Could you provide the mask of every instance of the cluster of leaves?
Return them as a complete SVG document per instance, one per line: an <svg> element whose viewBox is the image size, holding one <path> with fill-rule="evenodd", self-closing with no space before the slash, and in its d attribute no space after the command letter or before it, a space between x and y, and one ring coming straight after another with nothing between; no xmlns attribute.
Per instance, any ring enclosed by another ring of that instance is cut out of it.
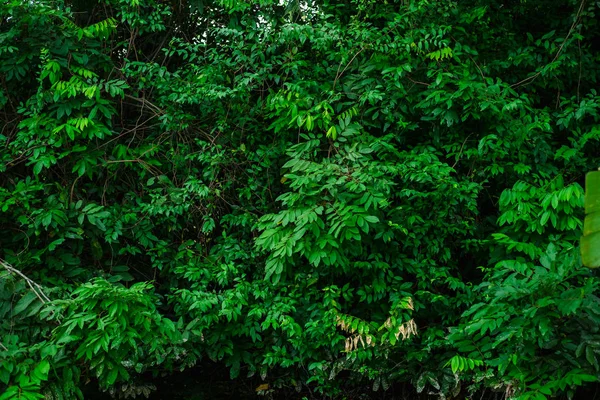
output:
<svg viewBox="0 0 600 400"><path fill-rule="evenodd" d="M595 272L582 267L577 246L583 225L583 173L600 165L600 96L595 88L600 76L598 3L563 0L508 2L472 0L462 2L379 0L312 1L246 0L144 1L132 0L9 0L0 4L0 280L0 398L83 397L81 383L92 379L104 390L124 396L148 393L148 377L189 368L207 358L228 366L232 378L255 375L274 389L337 395L368 384L375 391L402 383L444 399L490 388L526 400L571 393L600 377L599 282Z"/></svg>

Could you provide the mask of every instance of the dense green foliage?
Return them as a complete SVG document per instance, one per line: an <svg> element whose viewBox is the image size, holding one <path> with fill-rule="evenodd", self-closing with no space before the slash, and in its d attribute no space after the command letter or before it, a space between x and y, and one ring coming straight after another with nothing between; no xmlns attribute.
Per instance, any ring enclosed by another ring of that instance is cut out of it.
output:
<svg viewBox="0 0 600 400"><path fill-rule="evenodd" d="M194 1L124 0L7 0L0 5L0 273L0 399L75 398L89 379L113 394L147 394L150 377L183 370L209 359L228 366L232 378L255 375L276 391L296 390L315 396L342 396L356 386L386 391L391 385L410 385L416 390L445 399L491 389L519 399L543 399L568 393L600 377L600 281L595 270L583 268L578 245L583 228L583 174L600 166L600 95L596 90L600 74L600 3L592 1L542 0L503 1L375 0L198 0Z"/></svg>

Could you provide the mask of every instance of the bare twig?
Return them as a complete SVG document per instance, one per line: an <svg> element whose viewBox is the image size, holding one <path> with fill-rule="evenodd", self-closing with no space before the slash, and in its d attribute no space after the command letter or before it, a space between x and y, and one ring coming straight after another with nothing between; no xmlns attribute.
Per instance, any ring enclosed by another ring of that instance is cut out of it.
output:
<svg viewBox="0 0 600 400"><path fill-rule="evenodd" d="M160 108L149 101L144 97L140 98L126 94L125 97L132 100L142 103L141 108L146 107L146 106L154 111L157 117L158 116L164 114L164 111Z"/></svg>
<svg viewBox="0 0 600 400"><path fill-rule="evenodd" d="M582 59L581 44L581 40L578 40L579 58L579 72L577 88L577 102L581 101L580 100L580 90L582 74Z"/></svg>
<svg viewBox="0 0 600 400"><path fill-rule="evenodd" d="M334 80L332 90L336 90L335 89L337 82L341 77L354 60L359 54L365 50L365 47L362 47L349 61L341 72L339 72L342 64L344 62L341 62L336 73L336 76Z"/></svg>
<svg viewBox="0 0 600 400"><path fill-rule="evenodd" d="M469 54L469 57L480 73L481 76L484 83L485 84L486 82L484 74L482 70L474 59Z"/></svg>
<svg viewBox="0 0 600 400"><path fill-rule="evenodd" d="M430 86L430 84L429 83L413 80L408 74L407 76L408 80L410 80L413 84L417 84L426 86Z"/></svg>
<svg viewBox="0 0 600 400"><path fill-rule="evenodd" d="M567 34L553 59L550 64L557 60L561 54L568 40L579 20L585 4L585 0L582 0L580 6L573 22ZM540 70L535 74L516 83L510 86L513 88L520 86L523 84L528 84L532 82L540 75L542 71Z"/></svg>
<svg viewBox="0 0 600 400"><path fill-rule="evenodd" d="M472 132L471 134L469 134L463 143L460 149L459 153L455 162L451 167L451 168L455 169L454 168L457 164L459 161L463 151L465 145L470 136L474 135L473 134Z"/></svg>
<svg viewBox="0 0 600 400"><path fill-rule="evenodd" d="M7 263L4 260L0 259L0 265L9 272L17 275L27 282L28 285L33 292L43 304L52 301L44 294L42 286L38 284L29 278L17 269L11 266Z"/></svg>

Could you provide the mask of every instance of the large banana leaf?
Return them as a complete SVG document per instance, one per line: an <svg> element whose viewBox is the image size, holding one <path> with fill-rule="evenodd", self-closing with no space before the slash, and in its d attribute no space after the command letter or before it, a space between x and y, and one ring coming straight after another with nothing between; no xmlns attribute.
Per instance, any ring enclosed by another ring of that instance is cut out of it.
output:
<svg viewBox="0 0 600 400"><path fill-rule="evenodd" d="M581 249L583 264L588 267L593 268L600 267L600 171L588 173L586 177L585 209L586 215L584 222L584 231L581 240Z"/></svg>

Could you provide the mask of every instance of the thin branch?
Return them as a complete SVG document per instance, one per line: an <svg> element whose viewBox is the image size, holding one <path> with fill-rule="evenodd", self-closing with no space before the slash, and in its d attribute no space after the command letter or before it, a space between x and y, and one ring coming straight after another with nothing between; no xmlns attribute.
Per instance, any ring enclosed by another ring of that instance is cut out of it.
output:
<svg viewBox="0 0 600 400"><path fill-rule="evenodd" d="M578 23L585 4L585 0L582 0L579 8L575 18L564 40L558 50L554 58L548 65L556 61L561 54L565 46L577 23ZM528 84L532 82L543 72L540 70L535 74L516 83L511 85L511 89L517 87L523 84Z"/></svg>
<svg viewBox="0 0 600 400"><path fill-rule="evenodd" d="M469 54L469 57L478 70L479 71L485 85L486 82L484 74L482 70L474 59Z"/></svg>
<svg viewBox="0 0 600 400"><path fill-rule="evenodd" d="M471 136L475 133L472 133L468 135L464 141L460 149L459 153L455 162L451 167L453 170L459 161L463 151L464 147L470 136Z"/></svg>
<svg viewBox="0 0 600 400"><path fill-rule="evenodd" d="M154 111L156 115L160 115L164 114L164 111L160 108L149 101L144 97L140 98L126 94L125 93L125 97L132 100L142 103L141 107L147 106Z"/></svg>
<svg viewBox="0 0 600 400"><path fill-rule="evenodd" d="M409 76L407 75L408 80L409 80L414 84L418 84L426 86L430 86L430 84L428 83L414 80Z"/></svg>
<svg viewBox="0 0 600 400"><path fill-rule="evenodd" d="M336 76L334 80L332 90L336 90L335 89L337 82L341 77L350 65L359 54L365 50L365 47L362 47L349 61L341 72L339 72L342 62L340 64L336 73Z"/></svg>
<svg viewBox="0 0 600 400"><path fill-rule="evenodd" d="M581 40L578 40L579 58L579 72L577 88L577 102L581 101L580 100L580 90L582 74L582 57L581 44Z"/></svg>
<svg viewBox="0 0 600 400"><path fill-rule="evenodd" d="M42 303L44 304L51 301L48 297L44 294L42 286L38 284L29 278L20 271L6 263L4 260L0 259L0 265L4 268L9 272L15 274L19 276L24 280L25 280L30 288Z"/></svg>

